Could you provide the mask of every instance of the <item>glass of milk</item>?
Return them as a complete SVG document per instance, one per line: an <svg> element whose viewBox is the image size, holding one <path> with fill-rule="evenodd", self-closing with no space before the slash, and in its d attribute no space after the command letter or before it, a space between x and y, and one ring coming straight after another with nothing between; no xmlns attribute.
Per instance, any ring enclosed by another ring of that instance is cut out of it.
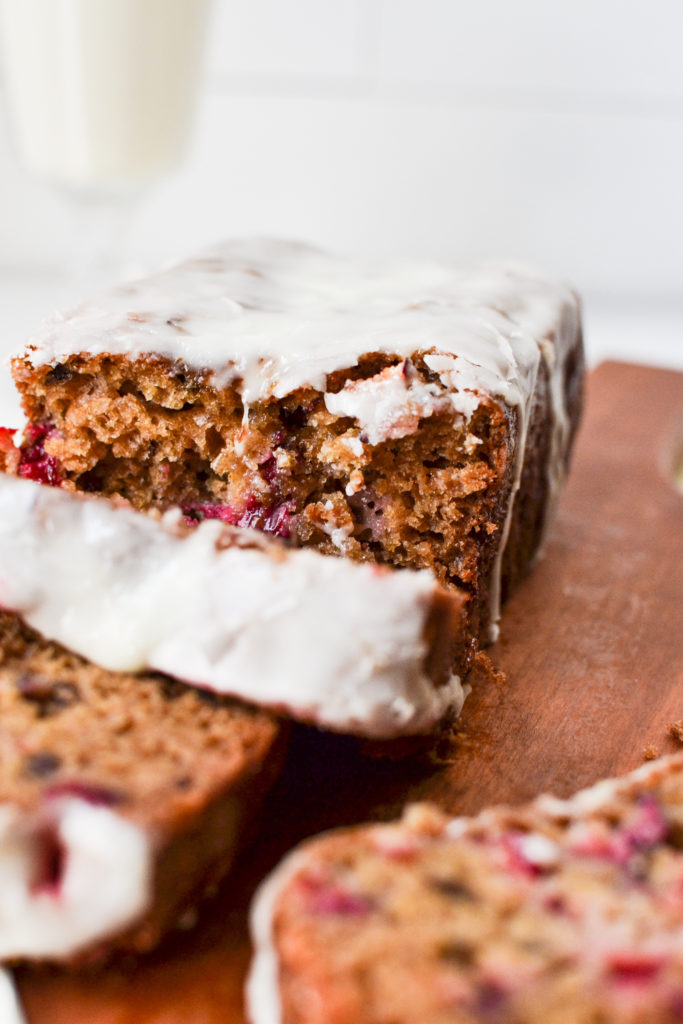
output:
<svg viewBox="0 0 683 1024"><path fill-rule="evenodd" d="M125 219L125 208L180 162L188 143L197 94L209 0L0 0L0 35L11 128L20 160L30 172L74 197L99 222Z"/></svg>

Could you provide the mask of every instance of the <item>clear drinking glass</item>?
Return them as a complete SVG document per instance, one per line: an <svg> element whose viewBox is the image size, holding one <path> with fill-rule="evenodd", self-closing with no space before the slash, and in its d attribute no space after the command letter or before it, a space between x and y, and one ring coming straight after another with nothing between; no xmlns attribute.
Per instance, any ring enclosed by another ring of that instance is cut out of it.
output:
<svg viewBox="0 0 683 1024"><path fill-rule="evenodd" d="M0 31L10 123L19 159L28 171L61 192L73 211L74 229L69 248L74 271L121 266L127 231L141 197L181 161L187 147L197 97L200 66L210 0L0 0Z"/></svg>

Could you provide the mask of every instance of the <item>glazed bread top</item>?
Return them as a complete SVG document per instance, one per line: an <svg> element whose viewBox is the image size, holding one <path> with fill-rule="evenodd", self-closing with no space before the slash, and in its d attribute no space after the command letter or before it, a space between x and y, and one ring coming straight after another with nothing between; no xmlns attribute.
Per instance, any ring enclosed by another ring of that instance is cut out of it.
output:
<svg viewBox="0 0 683 1024"><path fill-rule="evenodd" d="M418 351L439 353L431 368L461 397L453 397L454 406L467 415L479 389L501 397L510 405L523 405L532 391L541 358L553 367L575 342L579 323L579 303L569 287L516 266L486 266L465 271L432 264L406 264L386 268L358 265L302 244L257 239L224 243L191 260L139 281L123 284L97 294L71 310L48 318L27 344L26 357L35 365L59 363L75 353L158 355L210 373L216 386L233 385L246 404L271 395L279 398L307 385L324 391L327 375L355 364L363 353L378 352L408 356Z"/></svg>

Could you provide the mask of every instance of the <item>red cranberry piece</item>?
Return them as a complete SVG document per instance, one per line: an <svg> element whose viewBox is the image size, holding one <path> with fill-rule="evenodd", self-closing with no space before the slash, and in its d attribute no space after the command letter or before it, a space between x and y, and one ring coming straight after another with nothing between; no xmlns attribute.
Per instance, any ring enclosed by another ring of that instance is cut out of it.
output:
<svg viewBox="0 0 683 1024"><path fill-rule="evenodd" d="M634 855L645 852L664 840L668 832L668 823L655 796L647 795L640 800L632 818L611 834L607 835L598 833L581 838L571 846L574 853L609 860L627 870Z"/></svg>
<svg viewBox="0 0 683 1024"><path fill-rule="evenodd" d="M36 444L43 440L48 434L50 432L48 427L43 424L37 424L31 423L26 427L25 434L25 443L29 446Z"/></svg>
<svg viewBox="0 0 683 1024"><path fill-rule="evenodd" d="M64 872L67 851L62 842L54 825L48 825L37 834L37 854L34 875L31 881L30 890L33 895L44 894L54 896L58 895Z"/></svg>
<svg viewBox="0 0 683 1024"><path fill-rule="evenodd" d="M262 525L263 509L251 498L245 509L238 517L236 524L240 527L250 529L261 529Z"/></svg>
<svg viewBox="0 0 683 1024"><path fill-rule="evenodd" d="M94 806L112 807L123 801L123 794L109 788L81 782L74 780L60 782L50 787L46 792L47 798L54 799L60 797L74 797L87 802Z"/></svg>
<svg viewBox="0 0 683 1024"><path fill-rule="evenodd" d="M322 915L335 915L349 917L359 917L364 916L374 909L374 903L369 897L352 892L339 883L333 882L328 882L318 879L308 878L302 880L302 885L307 893L308 908L311 913Z"/></svg>
<svg viewBox="0 0 683 1024"><path fill-rule="evenodd" d="M500 983L494 980L483 980L479 985L476 995L475 1007L477 1012L485 1017L489 1017L498 1015L504 1007L508 997L508 992Z"/></svg>
<svg viewBox="0 0 683 1024"><path fill-rule="evenodd" d="M210 503L184 506L183 513L186 525L195 525L205 519L217 519L229 525L260 530L267 533L272 533L284 539L288 539L290 535L290 520L295 508L291 502L282 502L269 507L259 506L253 496L241 512L228 504Z"/></svg>
<svg viewBox="0 0 683 1024"><path fill-rule="evenodd" d="M259 472L265 481L270 484L274 481L278 473L278 467L277 462L272 452L268 457L259 467Z"/></svg>
<svg viewBox="0 0 683 1024"><path fill-rule="evenodd" d="M543 908L550 913L554 914L563 915L568 912L568 907L566 899L562 894L553 894L545 897L542 902Z"/></svg>
<svg viewBox="0 0 683 1024"><path fill-rule="evenodd" d="M21 457L18 468L18 473L21 477L51 486L59 486L62 480L58 460L45 452L44 445L45 440L54 431L44 425L31 424L26 430L26 440L21 450Z"/></svg>
<svg viewBox="0 0 683 1024"><path fill-rule="evenodd" d="M284 539L289 539L290 535L290 521L294 508L292 503L278 503L267 510L266 517L261 528L268 533L272 533Z"/></svg>
<svg viewBox="0 0 683 1024"><path fill-rule="evenodd" d="M576 855L609 860L619 864L623 863L625 850L617 837L600 833L582 835L574 840L571 845L571 852Z"/></svg>
<svg viewBox="0 0 683 1024"><path fill-rule="evenodd" d="M365 897L346 892L339 888L333 888L319 893L312 902L311 909L314 913L357 917L364 916L372 910L373 906L372 901Z"/></svg>
<svg viewBox="0 0 683 1024"><path fill-rule="evenodd" d="M634 821L628 823L623 829L622 834L623 838L632 849L645 849L663 841L666 837L668 832L668 823L656 798L649 794L639 800L637 816Z"/></svg>
<svg viewBox="0 0 683 1024"><path fill-rule="evenodd" d="M635 985L646 984L656 979L666 961L666 957L660 954L622 952L612 954L609 959L608 970L611 977L616 983Z"/></svg>
<svg viewBox="0 0 683 1024"><path fill-rule="evenodd" d="M510 833L503 836L500 841L504 856L504 869L512 873L522 875L531 879L540 877L548 872L549 866L541 861L533 859L525 852L524 842L526 837L524 833Z"/></svg>
<svg viewBox="0 0 683 1024"><path fill-rule="evenodd" d="M238 525L240 517L239 513L231 506L227 504L213 503L206 503L204 504L190 505L183 507L183 513L186 525L194 525L206 519L217 519L229 525Z"/></svg>

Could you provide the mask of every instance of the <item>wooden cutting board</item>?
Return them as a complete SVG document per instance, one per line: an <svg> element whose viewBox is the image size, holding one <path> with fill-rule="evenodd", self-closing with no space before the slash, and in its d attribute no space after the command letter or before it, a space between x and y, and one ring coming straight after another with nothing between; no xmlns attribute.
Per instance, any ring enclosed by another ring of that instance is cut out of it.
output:
<svg viewBox="0 0 683 1024"><path fill-rule="evenodd" d="M176 936L148 960L78 975L47 969L20 971L19 982L30 1024L243 1024L241 991L249 954L245 925L245 909L258 878L297 840L331 825L394 816L407 800L432 799L452 813L471 813L492 802L521 802L545 790L563 796L604 776L626 771L642 763L647 745L665 753L677 748L666 727L683 716L683 495L674 488L675 472L683 467L683 374L608 362L589 378L586 412L569 483L544 557L506 607L501 640L489 653L506 680L477 677L463 713L459 735L443 749L403 761L379 761L363 756L353 741L301 729L296 734L285 774L269 801L259 836L237 873L191 931Z"/></svg>

